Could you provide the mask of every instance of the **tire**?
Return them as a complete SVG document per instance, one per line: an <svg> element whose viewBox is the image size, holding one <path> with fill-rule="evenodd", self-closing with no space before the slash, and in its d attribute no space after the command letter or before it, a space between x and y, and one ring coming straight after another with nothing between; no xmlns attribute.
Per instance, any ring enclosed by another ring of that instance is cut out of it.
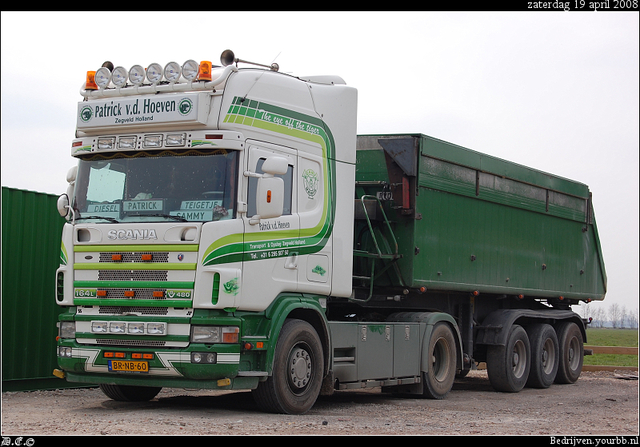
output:
<svg viewBox="0 0 640 447"><path fill-rule="evenodd" d="M423 387L423 396L432 399L442 399L448 394L452 387L456 376L456 363L457 351L455 338L451 329L447 323L438 323L434 327L429 340L427 355L429 356L428 363L428 371L423 373L424 386Z"/></svg>
<svg viewBox="0 0 640 447"><path fill-rule="evenodd" d="M559 345L559 353L560 357L558 370L555 379L556 383L566 384L575 383L578 379L581 373L583 364L583 356L584 348L582 334L578 326L572 322L562 322L556 329Z"/></svg>
<svg viewBox="0 0 640 447"><path fill-rule="evenodd" d="M148 401L154 398L159 393L162 388L160 387L142 387L134 386L116 385L100 384L99 387L106 396L114 400L118 401L137 402Z"/></svg>
<svg viewBox="0 0 640 447"><path fill-rule="evenodd" d="M261 410L274 413L297 414L304 414L314 405L321 389L324 363L323 352L320 339L314 328L307 322L295 319L288 319L282 328L276 346L273 363L272 374L265 382L260 382L258 386L252 393L257 404Z"/></svg>
<svg viewBox="0 0 640 447"><path fill-rule="evenodd" d="M531 366L526 386L537 388L547 388L553 384L558 370L559 360L559 342L554 328L548 324L536 324L527 328L527 333L529 338L531 349Z"/></svg>
<svg viewBox="0 0 640 447"><path fill-rule="evenodd" d="M513 325L510 330L507 338L506 345L502 346L489 345L487 349L487 370L491 385L496 391L511 392L519 392L526 384L529 374L531 362L531 352L529 340L526 332L520 325Z"/></svg>

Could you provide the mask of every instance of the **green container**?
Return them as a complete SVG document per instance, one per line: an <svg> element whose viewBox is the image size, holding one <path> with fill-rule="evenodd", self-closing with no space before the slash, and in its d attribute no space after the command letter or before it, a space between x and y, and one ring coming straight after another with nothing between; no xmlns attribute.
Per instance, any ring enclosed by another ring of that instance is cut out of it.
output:
<svg viewBox="0 0 640 447"><path fill-rule="evenodd" d="M2 369L3 391L16 391L64 387L67 383L52 376L53 369L57 367L56 354L57 318L62 309L55 302L55 272L59 265L61 231L64 221L57 211L56 202L58 197L48 194L2 187Z"/></svg>
<svg viewBox="0 0 640 447"><path fill-rule="evenodd" d="M382 256L376 261L375 272L385 273L371 275L372 256L355 256L356 277L376 277L376 287L401 287L434 291L473 292L571 300L603 299L606 291L606 275L594 216L590 191L586 185L477 152L421 134L359 136L357 140L355 249L371 253L394 254L397 248L396 262ZM370 218L363 216L365 208Z"/></svg>

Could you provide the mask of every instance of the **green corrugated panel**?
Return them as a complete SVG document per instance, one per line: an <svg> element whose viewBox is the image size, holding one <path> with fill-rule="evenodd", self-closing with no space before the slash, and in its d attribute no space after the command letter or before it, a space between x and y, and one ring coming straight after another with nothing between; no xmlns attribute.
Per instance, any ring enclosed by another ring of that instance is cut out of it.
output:
<svg viewBox="0 0 640 447"><path fill-rule="evenodd" d="M514 294L543 297L563 297L579 299L603 299L606 291L606 276L594 217L590 208L590 194L586 185L483 154L423 135L368 135L358 139L356 178L360 183L356 193L375 195L382 187L370 183L377 180L388 181L384 152L377 142L379 138L403 138L410 141L400 149L401 156L410 153L413 140L420 142L415 154L417 169L415 204L417 218L395 212L398 202L385 202L402 257L398 262L406 285L410 287L424 286L431 290L470 291L478 290L483 293ZM367 245L366 232L356 228L356 244ZM385 286L385 277L376 284ZM372 251L371 247L355 247Z"/></svg>
<svg viewBox="0 0 640 447"><path fill-rule="evenodd" d="M58 381L62 387L65 382L52 376L53 369L57 367L55 338L57 334L56 321L61 310L55 301L55 271L59 265L60 239L64 220L58 213L56 207L57 197L48 194L2 187L2 370L3 390L18 390L48 388Z"/></svg>

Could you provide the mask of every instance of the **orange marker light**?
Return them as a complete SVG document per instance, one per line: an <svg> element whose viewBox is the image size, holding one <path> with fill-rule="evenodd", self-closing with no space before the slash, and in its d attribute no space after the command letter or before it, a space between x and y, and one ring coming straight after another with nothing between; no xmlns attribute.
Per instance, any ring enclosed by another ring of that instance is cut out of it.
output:
<svg viewBox="0 0 640 447"><path fill-rule="evenodd" d="M140 353L132 353L132 358L135 359L142 359L142 354Z"/></svg>
<svg viewBox="0 0 640 447"><path fill-rule="evenodd" d="M152 259L152 254L142 254L141 257L142 261L151 261Z"/></svg>
<svg viewBox="0 0 640 447"><path fill-rule="evenodd" d="M106 352L103 354L105 358L112 358L114 357L114 353L112 352Z"/></svg>
<svg viewBox="0 0 640 447"><path fill-rule="evenodd" d="M209 61L201 61L199 67L198 80L203 81L210 81L212 80L211 73L212 67L212 63Z"/></svg>
<svg viewBox="0 0 640 447"><path fill-rule="evenodd" d="M112 254L112 261L122 261L122 254Z"/></svg>
<svg viewBox="0 0 640 447"><path fill-rule="evenodd" d="M150 353L144 353L143 355L143 359L147 359L150 360L154 358L154 355Z"/></svg>
<svg viewBox="0 0 640 447"><path fill-rule="evenodd" d="M125 297L134 297L135 293L134 291L128 290L130 291L125 291L124 294Z"/></svg>
<svg viewBox="0 0 640 447"><path fill-rule="evenodd" d="M125 358L125 353L123 352L116 352L115 355L116 358Z"/></svg>
<svg viewBox="0 0 640 447"><path fill-rule="evenodd" d="M98 88L96 83L95 82L95 76L96 72L94 71L87 71L86 80L86 84L85 89L88 90L97 90Z"/></svg>
<svg viewBox="0 0 640 447"><path fill-rule="evenodd" d="M106 297L107 295L107 291L105 290L97 290L96 294L98 295L96 296L102 297Z"/></svg>
<svg viewBox="0 0 640 447"><path fill-rule="evenodd" d="M267 193L267 203L271 203L271 190L268 190Z"/></svg>
<svg viewBox="0 0 640 447"><path fill-rule="evenodd" d="M154 291L153 293L153 297L156 298L163 298L164 296L164 292L162 291Z"/></svg>

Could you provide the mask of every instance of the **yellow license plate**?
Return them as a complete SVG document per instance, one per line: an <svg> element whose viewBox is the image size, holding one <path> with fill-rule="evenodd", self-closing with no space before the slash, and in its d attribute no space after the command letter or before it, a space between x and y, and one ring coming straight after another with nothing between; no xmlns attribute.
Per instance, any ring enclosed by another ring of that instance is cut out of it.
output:
<svg viewBox="0 0 640 447"><path fill-rule="evenodd" d="M109 371L116 372L134 372L145 373L149 372L149 366L148 362L142 361L128 361L110 360L108 363L108 367Z"/></svg>

